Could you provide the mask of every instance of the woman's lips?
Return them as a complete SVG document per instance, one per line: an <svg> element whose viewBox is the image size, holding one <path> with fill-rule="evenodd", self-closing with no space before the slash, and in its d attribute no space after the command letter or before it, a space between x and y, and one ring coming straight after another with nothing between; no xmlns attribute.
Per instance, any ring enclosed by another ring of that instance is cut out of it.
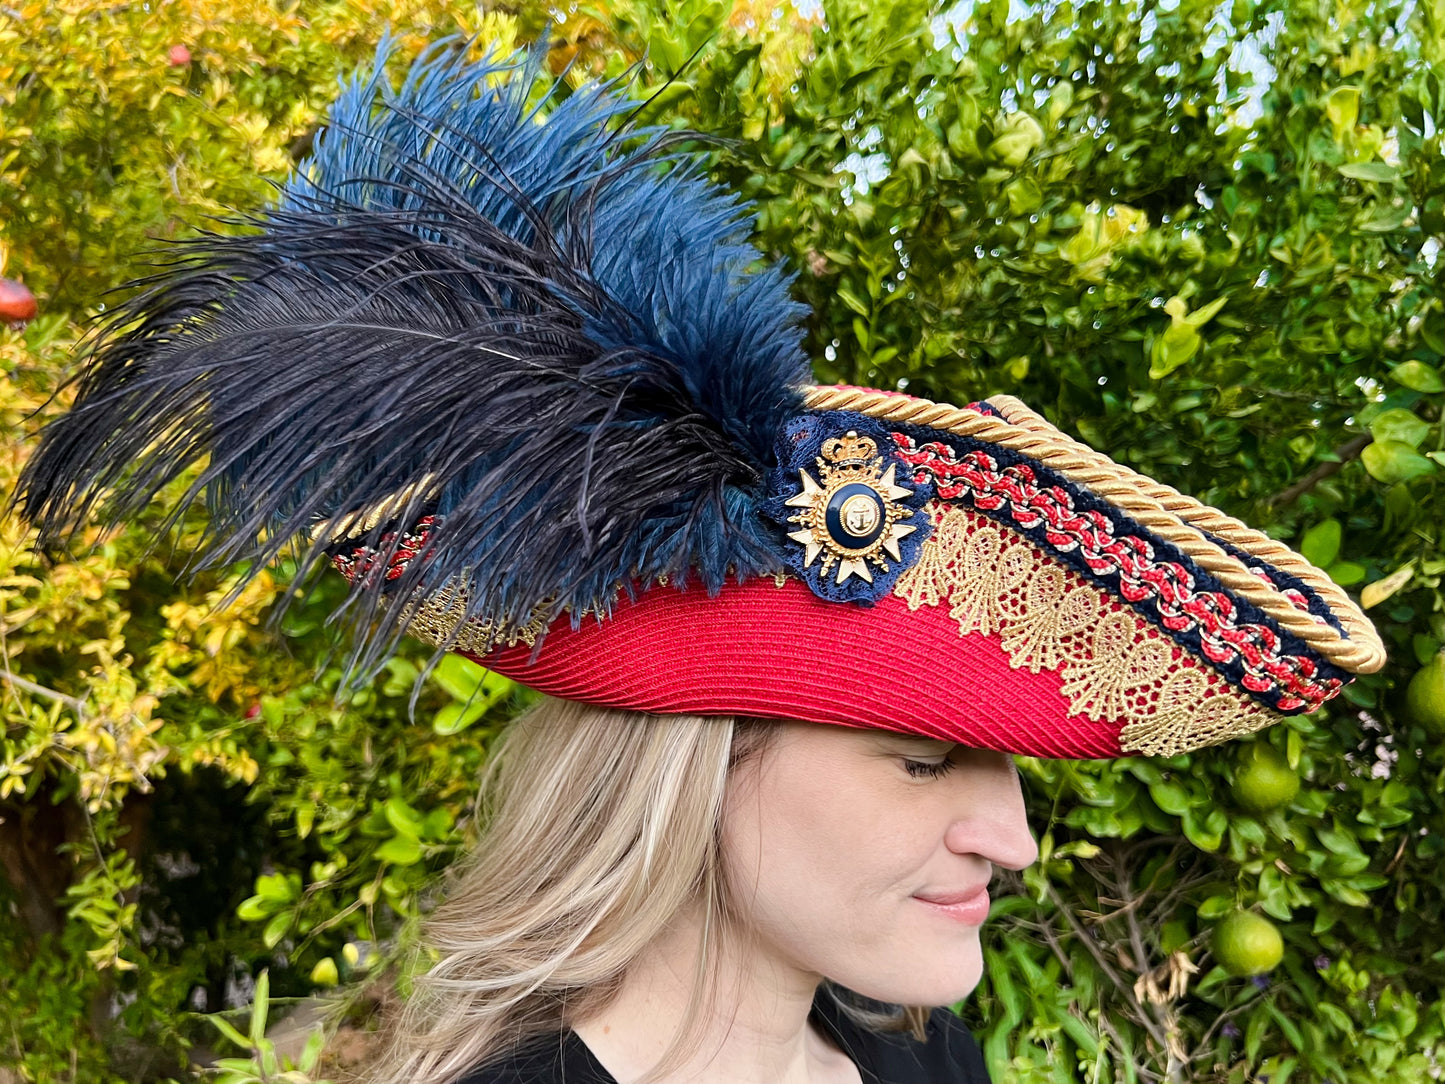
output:
<svg viewBox="0 0 1445 1084"><path fill-rule="evenodd" d="M980 925L987 919L991 901L986 887L957 892L945 893L917 893L913 898L940 914L968 925Z"/></svg>

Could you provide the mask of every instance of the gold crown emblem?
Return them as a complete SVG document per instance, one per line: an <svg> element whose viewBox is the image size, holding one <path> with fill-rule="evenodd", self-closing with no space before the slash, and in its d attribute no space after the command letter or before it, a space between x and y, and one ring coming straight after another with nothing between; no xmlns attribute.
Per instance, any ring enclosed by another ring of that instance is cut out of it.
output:
<svg viewBox="0 0 1445 1084"><path fill-rule="evenodd" d="M821 451L823 458L840 466L864 464L873 459L877 454L877 445L871 438L859 435L856 431L849 430L843 437L831 438L822 444Z"/></svg>

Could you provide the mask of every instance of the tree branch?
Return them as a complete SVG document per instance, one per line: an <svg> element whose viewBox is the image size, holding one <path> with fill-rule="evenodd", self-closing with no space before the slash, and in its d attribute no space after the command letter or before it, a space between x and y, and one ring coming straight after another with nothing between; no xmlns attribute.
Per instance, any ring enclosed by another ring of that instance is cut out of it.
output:
<svg viewBox="0 0 1445 1084"><path fill-rule="evenodd" d="M1132 984L1123 980L1110 964L1090 933L1072 913L1052 885L1048 885L1046 889L1050 900L1072 929L1075 934L1094 958L1095 962L1110 981L1128 1000L1134 1007L1137 1021L1162 1050L1169 1050L1167 1037L1134 994Z"/></svg>
<svg viewBox="0 0 1445 1084"><path fill-rule="evenodd" d="M1049 922L1039 923L1037 928L1055 956L1061 963L1072 981L1073 975L1072 960L1064 949L1062 941L1055 926ZM1120 1058L1126 1058L1128 1049L1121 1035L1105 1013L1100 1012L1098 1019L1098 1029L1110 1039ZM1164 1078L1145 1065L1135 1063L1133 1067L1136 1073L1143 1079L1149 1082L1162 1082ZM1096 961L1105 966L1102 960L1095 954Z"/></svg>
<svg viewBox="0 0 1445 1084"><path fill-rule="evenodd" d="M6 668L0 670L0 677L9 682L14 686L35 695L62 703L80 714L84 708L84 702L79 699L46 687L39 685L12 673Z"/></svg>
<svg viewBox="0 0 1445 1084"><path fill-rule="evenodd" d="M1358 457L1366 446L1372 442L1373 438L1371 434L1361 434L1333 450L1338 461L1322 462L1300 480L1268 499L1267 504L1272 507L1290 504L1319 483L1339 472L1346 463Z"/></svg>

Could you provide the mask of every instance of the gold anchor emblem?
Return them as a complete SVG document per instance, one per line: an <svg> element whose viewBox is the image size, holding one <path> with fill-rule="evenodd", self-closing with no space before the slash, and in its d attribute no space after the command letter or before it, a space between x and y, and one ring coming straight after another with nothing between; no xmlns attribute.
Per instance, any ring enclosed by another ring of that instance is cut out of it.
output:
<svg viewBox="0 0 1445 1084"><path fill-rule="evenodd" d="M850 430L845 436L826 440L816 461L821 482L800 468L801 491L786 501L786 505L802 510L788 519L800 527L788 536L805 546L804 567L809 567L822 555L821 575L827 576L836 562L836 583L841 584L855 574L871 584L873 577L870 564L886 572L889 568L885 556L901 561L899 542L917 529L900 522L914 513L899 502L913 491L895 484L896 463L884 470L874 440Z"/></svg>

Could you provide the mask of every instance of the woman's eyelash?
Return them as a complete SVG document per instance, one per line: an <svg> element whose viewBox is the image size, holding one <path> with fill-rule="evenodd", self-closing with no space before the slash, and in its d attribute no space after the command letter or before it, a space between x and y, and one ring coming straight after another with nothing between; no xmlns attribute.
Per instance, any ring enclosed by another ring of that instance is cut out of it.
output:
<svg viewBox="0 0 1445 1084"><path fill-rule="evenodd" d="M937 778L946 774L955 767L955 763L950 759L945 759L939 762L918 761L905 758L903 763L908 774L915 778Z"/></svg>

